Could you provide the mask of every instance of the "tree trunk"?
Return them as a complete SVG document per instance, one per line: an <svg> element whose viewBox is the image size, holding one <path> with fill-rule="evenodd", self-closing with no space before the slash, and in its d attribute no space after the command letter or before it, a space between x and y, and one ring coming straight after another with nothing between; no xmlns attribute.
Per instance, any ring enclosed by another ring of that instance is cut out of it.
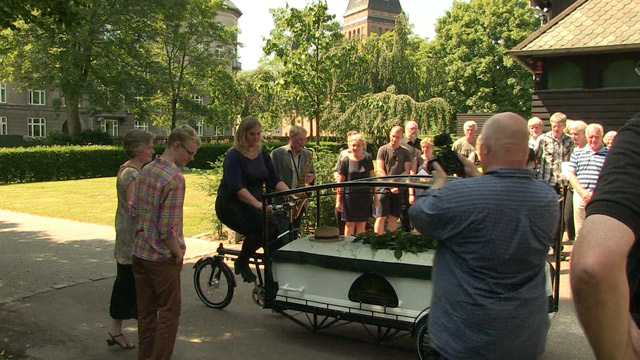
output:
<svg viewBox="0 0 640 360"><path fill-rule="evenodd" d="M78 137L82 129L82 125L80 121L79 105L77 100L70 99L65 96L66 107L67 111L67 123L69 134L72 138Z"/></svg>
<svg viewBox="0 0 640 360"><path fill-rule="evenodd" d="M320 143L320 126L319 128L320 111L318 110L317 109L315 118L316 126L316 145L319 145Z"/></svg>
<svg viewBox="0 0 640 360"><path fill-rule="evenodd" d="M171 130L173 130L177 125L177 100L176 98L172 98L171 101Z"/></svg>

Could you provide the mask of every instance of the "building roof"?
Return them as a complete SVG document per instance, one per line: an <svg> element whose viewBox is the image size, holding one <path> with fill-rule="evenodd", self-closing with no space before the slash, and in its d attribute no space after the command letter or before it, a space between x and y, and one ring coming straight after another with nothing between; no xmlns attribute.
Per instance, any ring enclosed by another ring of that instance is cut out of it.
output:
<svg viewBox="0 0 640 360"><path fill-rule="evenodd" d="M542 56L621 51L640 50L640 0L578 0L549 22L531 35L508 53L513 56Z"/></svg>
<svg viewBox="0 0 640 360"><path fill-rule="evenodd" d="M229 10L233 12L235 12L238 17L242 16L242 13L240 9L230 0L224 0L224 4L227 8Z"/></svg>
<svg viewBox="0 0 640 360"><path fill-rule="evenodd" d="M396 14L400 14L402 12L402 8L399 0L349 0L349 3L344 15L345 17L350 15L367 9L384 11Z"/></svg>

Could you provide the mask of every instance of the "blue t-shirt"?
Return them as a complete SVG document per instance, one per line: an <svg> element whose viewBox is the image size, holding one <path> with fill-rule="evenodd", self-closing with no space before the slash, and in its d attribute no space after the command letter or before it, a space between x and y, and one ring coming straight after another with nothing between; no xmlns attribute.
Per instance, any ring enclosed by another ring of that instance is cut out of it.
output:
<svg viewBox="0 0 640 360"><path fill-rule="evenodd" d="M534 179L532 171L522 169L496 169L480 177L457 180L438 190L430 190L418 197L410 210L411 221L422 234L439 240L433 266L433 290L429 321L429 330L433 346L448 359L537 359L544 351L548 319L548 300L545 290L545 264L548 251L556 233L559 217L559 208L556 193L545 183Z"/></svg>

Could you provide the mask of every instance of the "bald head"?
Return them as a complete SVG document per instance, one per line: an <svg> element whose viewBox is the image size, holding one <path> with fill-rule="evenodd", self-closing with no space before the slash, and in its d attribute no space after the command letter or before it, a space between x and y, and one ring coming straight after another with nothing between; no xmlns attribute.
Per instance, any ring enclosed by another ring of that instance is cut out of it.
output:
<svg viewBox="0 0 640 360"><path fill-rule="evenodd" d="M480 156L485 170L490 170L496 168L526 168L526 160L529 152L528 145L528 132L527 121L518 114L508 112L497 114L488 119L483 127L480 140Z"/></svg>

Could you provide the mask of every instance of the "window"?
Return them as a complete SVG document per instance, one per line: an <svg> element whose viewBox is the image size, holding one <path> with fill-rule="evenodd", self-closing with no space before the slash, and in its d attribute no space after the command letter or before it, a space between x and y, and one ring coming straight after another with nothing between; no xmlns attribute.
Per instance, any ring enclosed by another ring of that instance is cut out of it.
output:
<svg viewBox="0 0 640 360"><path fill-rule="evenodd" d="M44 118L28 118L28 136L31 137L45 137L46 135L46 119Z"/></svg>
<svg viewBox="0 0 640 360"><path fill-rule="evenodd" d="M191 98L194 102L200 105L204 105L202 96L198 95L192 95Z"/></svg>
<svg viewBox="0 0 640 360"><path fill-rule="evenodd" d="M580 89L584 88L584 74L582 68L573 62L565 62L549 66L549 71L547 77L547 89Z"/></svg>
<svg viewBox="0 0 640 360"><path fill-rule="evenodd" d="M33 105L46 105L46 94L45 90L29 90L28 97L28 104Z"/></svg>
<svg viewBox="0 0 640 360"><path fill-rule="evenodd" d="M198 120L196 123L196 131L198 136L203 136L203 132L204 128L203 124L201 120Z"/></svg>
<svg viewBox="0 0 640 360"><path fill-rule="evenodd" d="M118 120L112 119L103 119L101 123L101 127L102 131L111 135L114 137L118 137Z"/></svg>
<svg viewBox="0 0 640 360"><path fill-rule="evenodd" d="M134 123L134 128L137 129L148 131L149 130L149 126L147 121L141 121L135 120Z"/></svg>
<svg viewBox="0 0 640 360"><path fill-rule="evenodd" d="M224 48L222 45L218 45L216 46L215 55L216 59L220 60L221 59L224 57Z"/></svg>
<svg viewBox="0 0 640 360"><path fill-rule="evenodd" d="M223 136L224 134L224 129L222 127L216 126L215 129L215 136Z"/></svg>
<svg viewBox="0 0 640 360"><path fill-rule="evenodd" d="M3 116L0 116L0 135L8 135L8 131L7 126L8 128L7 122L7 118Z"/></svg>
<svg viewBox="0 0 640 360"><path fill-rule="evenodd" d="M609 64L602 72L602 87L636 87L640 86L640 76L633 76L636 64L635 60L625 59L620 60L616 60Z"/></svg>
<svg viewBox="0 0 640 360"><path fill-rule="evenodd" d="M6 84L2 83L0 83L0 103L5 103L7 102L6 97Z"/></svg>

